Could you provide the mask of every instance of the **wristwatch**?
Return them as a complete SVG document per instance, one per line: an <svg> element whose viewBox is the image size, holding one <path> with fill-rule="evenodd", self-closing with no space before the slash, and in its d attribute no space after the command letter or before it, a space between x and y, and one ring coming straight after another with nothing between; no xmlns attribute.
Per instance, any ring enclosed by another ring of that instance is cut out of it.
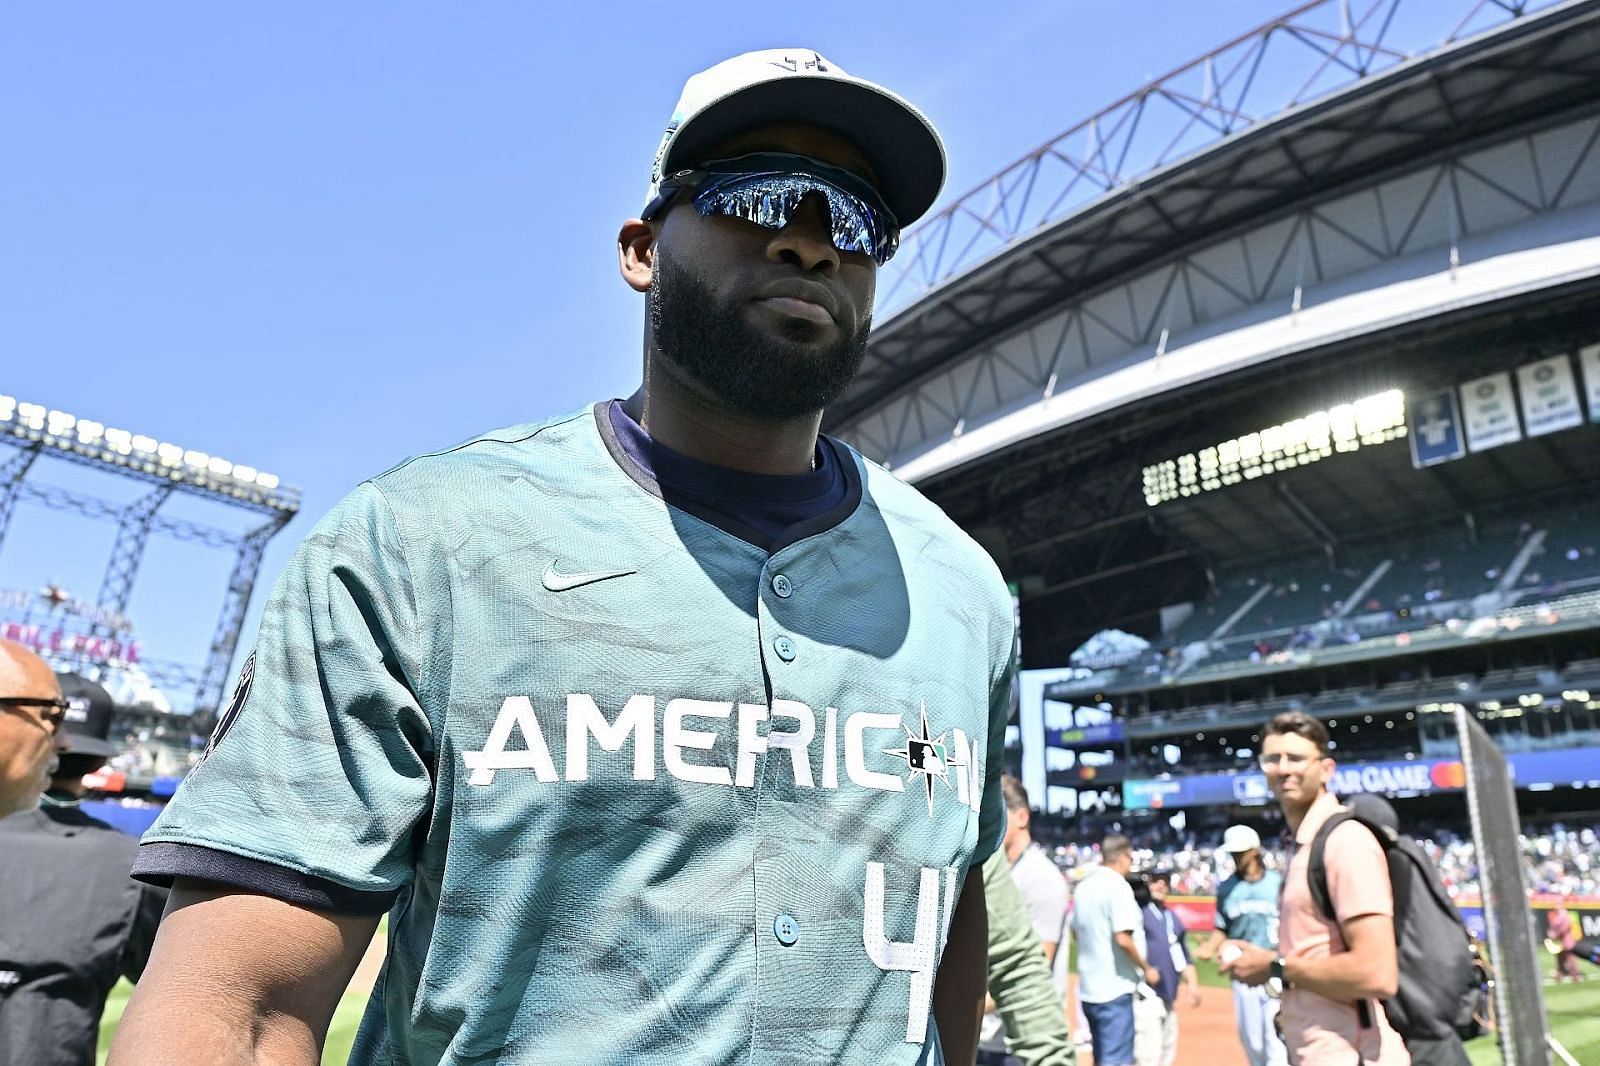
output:
<svg viewBox="0 0 1600 1066"><path fill-rule="evenodd" d="M1284 956L1279 955L1271 962L1269 974L1271 978L1280 982L1280 986L1286 989L1290 987L1290 983L1286 975Z"/></svg>

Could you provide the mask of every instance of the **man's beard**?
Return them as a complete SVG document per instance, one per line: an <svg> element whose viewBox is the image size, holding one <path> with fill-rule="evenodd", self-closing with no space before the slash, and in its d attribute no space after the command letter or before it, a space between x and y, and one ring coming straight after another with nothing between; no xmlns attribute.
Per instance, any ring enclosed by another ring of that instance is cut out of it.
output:
<svg viewBox="0 0 1600 1066"><path fill-rule="evenodd" d="M718 302L709 286L687 268L681 268L657 247L647 307L656 347L662 358L729 408L752 417L773 421L795 418L822 410L845 390L860 367L866 352L870 319L850 330L841 325L838 339L826 345L789 340L778 333L758 330L746 320L744 306Z"/></svg>

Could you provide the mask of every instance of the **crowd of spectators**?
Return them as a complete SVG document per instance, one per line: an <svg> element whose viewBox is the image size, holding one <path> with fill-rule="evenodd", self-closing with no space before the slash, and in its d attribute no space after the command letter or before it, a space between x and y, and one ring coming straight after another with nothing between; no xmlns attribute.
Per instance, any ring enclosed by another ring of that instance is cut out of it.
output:
<svg viewBox="0 0 1600 1066"><path fill-rule="evenodd" d="M1546 825L1528 826L1521 840L1525 863L1525 878L1530 892L1563 896L1600 897L1600 832L1593 826L1575 828L1559 821ZM1173 894L1205 896L1214 894L1218 885L1233 872L1230 857L1220 850L1221 827L1212 832L1179 832L1163 829L1131 833L1135 845L1134 870L1169 870ZM1478 894L1478 869L1471 837L1448 828L1434 827L1411 834L1438 865L1444 884L1454 898ZM1042 827L1036 822L1035 835L1051 858L1067 873L1098 863L1098 830L1085 834L1062 826ZM1270 825L1262 833L1264 859L1271 869L1283 864L1280 827Z"/></svg>

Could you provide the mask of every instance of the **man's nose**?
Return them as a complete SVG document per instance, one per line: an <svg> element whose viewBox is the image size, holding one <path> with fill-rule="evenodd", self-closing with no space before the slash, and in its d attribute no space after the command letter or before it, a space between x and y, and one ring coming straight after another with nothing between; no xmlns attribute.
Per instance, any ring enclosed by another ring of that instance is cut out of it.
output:
<svg viewBox="0 0 1600 1066"><path fill-rule="evenodd" d="M840 253L832 244L830 218L825 199L819 194L815 193L804 198L792 214L786 226L774 234L768 243L768 257L776 262L790 262L808 273L815 271L828 276L836 272L840 264Z"/></svg>

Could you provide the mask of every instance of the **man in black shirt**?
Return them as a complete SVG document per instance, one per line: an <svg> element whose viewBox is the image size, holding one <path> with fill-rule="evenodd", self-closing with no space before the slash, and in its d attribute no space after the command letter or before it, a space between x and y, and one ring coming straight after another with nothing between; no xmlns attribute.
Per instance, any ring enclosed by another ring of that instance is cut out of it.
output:
<svg viewBox="0 0 1600 1066"><path fill-rule="evenodd" d="M100 686L70 673L59 678L68 705L64 729L72 748L60 755L60 765L39 808L0 819L0 957L0 1062L47 1066L93 1066L99 1027L108 992L121 976L137 981L147 960L165 903L166 891L132 881L129 874L138 841L80 810L84 776L99 769L113 751L106 742L112 699Z"/></svg>

